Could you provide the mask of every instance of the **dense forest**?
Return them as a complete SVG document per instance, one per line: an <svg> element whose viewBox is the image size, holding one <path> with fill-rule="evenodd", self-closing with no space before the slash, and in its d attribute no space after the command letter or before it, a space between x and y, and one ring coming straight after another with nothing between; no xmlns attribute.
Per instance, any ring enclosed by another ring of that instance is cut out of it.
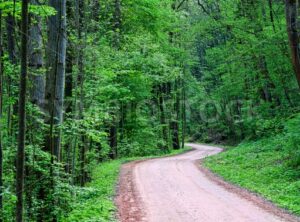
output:
<svg viewBox="0 0 300 222"><path fill-rule="evenodd" d="M299 124L300 120L300 101L299 2L291 0L229 0L79 0L1 0L0 5L0 207L0 221L63 221L74 208L73 202L76 195L86 192L84 186L92 180L92 172L95 167L112 159L163 154L183 148L186 140L236 145L243 141L253 141L281 134L293 169L300 170Z"/></svg>

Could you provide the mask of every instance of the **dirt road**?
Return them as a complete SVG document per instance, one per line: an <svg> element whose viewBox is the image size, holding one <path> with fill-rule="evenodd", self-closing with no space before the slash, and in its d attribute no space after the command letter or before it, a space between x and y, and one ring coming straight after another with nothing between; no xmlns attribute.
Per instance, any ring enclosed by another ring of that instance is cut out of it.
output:
<svg viewBox="0 0 300 222"><path fill-rule="evenodd" d="M222 181L200 167L197 161L211 155L217 154L222 151L220 148L193 144L187 144L196 150L178 156L151 160L135 163L128 164L123 167L120 179L119 190L116 200L119 220L123 222L135 221L140 222L144 221L151 222L268 222L291 221L299 221L268 203L262 199L243 190L235 187Z"/></svg>

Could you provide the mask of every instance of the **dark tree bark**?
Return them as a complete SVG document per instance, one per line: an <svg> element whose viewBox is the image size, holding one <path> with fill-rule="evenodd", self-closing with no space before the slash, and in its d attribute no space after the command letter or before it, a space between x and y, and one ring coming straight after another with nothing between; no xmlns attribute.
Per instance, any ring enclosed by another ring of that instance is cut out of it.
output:
<svg viewBox="0 0 300 222"><path fill-rule="evenodd" d="M113 38L112 43L113 47L117 50L119 50L121 45L121 28L122 24L121 19L121 0L114 0L114 4L113 21ZM118 127L117 127L119 123L117 120L116 116L117 114L116 113L112 113L113 117L112 122L110 125L109 134L109 141L111 149L110 157L114 159L117 158L118 150L117 152L118 134Z"/></svg>
<svg viewBox="0 0 300 222"><path fill-rule="evenodd" d="M292 62L294 70L298 83L298 84L300 88L300 53L299 48L300 50L298 27L299 29L299 22L300 22L298 18L299 14L298 15L299 7L299 2L296 0L286 0L286 13L287 29L291 51L291 54Z"/></svg>
<svg viewBox="0 0 300 222"><path fill-rule="evenodd" d="M174 86L175 85L174 89L175 93L174 111L170 125L172 126L170 126L172 133L172 141L173 149L177 150L180 149L179 132L179 126L180 108L180 93L178 89L178 81L180 80L175 80Z"/></svg>
<svg viewBox="0 0 300 222"><path fill-rule="evenodd" d="M9 59L11 62L11 63L15 65L17 62L16 50L15 35L15 20L14 15L10 14L9 14L6 19L6 23L7 39L7 43Z"/></svg>
<svg viewBox="0 0 300 222"><path fill-rule="evenodd" d="M117 120L113 119L113 124L110 128L109 135L109 141L111 149L110 156L111 159L116 159L117 157L118 152L117 151L117 132L116 121Z"/></svg>
<svg viewBox="0 0 300 222"><path fill-rule="evenodd" d="M276 32L276 29L274 21L273 5L273 0L268 0L269 8L270 20L272 24L273 31Z"/></svg>
<svg viewBox="0 0 300 222"><path fill-rule="evenodd" d="M0 222L3 222L3 199L2 194L4 189L3 188L3 155L2 136L2 127L1 123L2 119L2 114L3 96L3 71L2 52L2 12L0 9Z"/></svg>
<svg viewBox="0 0 300 222"><path fill-rule="evenodd" d="M125 136L125 124L127 112L127 108L126 103L125 105L122 101L120 107L120 119L119 124L120 132L119 141L121 141L122 142Z"/></svg>
<svg viewBox="0 0 300 222"><path fill-rule="evenodd" d="M66 72L65 91L65 100L67 103L66 109L65 113L67 118L73 118L73 107L72 103L73 91L73 50L68 47L66 55L68 59L66 63ZM65 145L67 154L66 155L66 168L65 166L66 173L71 173L71 153L73 149L73 136L70 140L70 142Z"/></svg>
<svg viewBox="0 0 300 222"><path fill-rule="evenodd" d="M19 103L19 127L18 144L17 161L16 184L16 194L17 198L16 209L16 222L23 222L23 197L24 179L25 145L26 121L26 91L27 83L26 85L27 79L27 42L28 36L27 38L28 28L28 0L22 0L22 18L21 31L22 29L21 38L21 67L20 80Z"/></svg>
<svg viewBox="0 0 300 222"><path fill-rule="evenodd" d="M72 32L75 28L75 25L73 21L75 21L75 14L73 8L73 2L67 0L66 5L66 11L68 20L67 21L67 27L70 27L67 30L68 42L66 52L66 68L65 91L65 116L70 119L75 117L75 112L76 108L73 101L73 88L75 88L75 82L73 76L73 69L75 62L75 48L71 42L72 40L71 36ZM65 163L66 161L65 169L66 173L71 174L72 172L72 155L76 155L73 152L74 147L75 136L72 136L66 144L65 146L66 152L66 156Z"/></svg>

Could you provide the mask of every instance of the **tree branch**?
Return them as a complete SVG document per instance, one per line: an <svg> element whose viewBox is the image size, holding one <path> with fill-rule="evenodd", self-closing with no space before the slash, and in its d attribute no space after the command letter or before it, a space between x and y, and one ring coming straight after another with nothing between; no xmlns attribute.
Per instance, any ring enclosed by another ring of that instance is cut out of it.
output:
<svg viewBox="0 0 300 222"><path fill-rule="evenodd" d="M177 5L176 10L179 10L185 2L188 2L188 0L182 0L178 6Z"/></svg>

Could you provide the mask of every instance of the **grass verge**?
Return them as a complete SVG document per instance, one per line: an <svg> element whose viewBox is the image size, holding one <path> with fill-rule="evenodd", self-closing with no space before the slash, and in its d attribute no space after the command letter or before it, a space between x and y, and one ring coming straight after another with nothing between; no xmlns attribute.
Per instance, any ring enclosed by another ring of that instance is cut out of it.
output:
<svg viewBox="0 0 300 222"><path fill-rule="evenodd" d="M94 170L92 174L92 180L85 188L81 188L76 192L76 196L74 198L72 209L73 209L68 216L61 221L66 222L110 222L115 221L114 215L116 210L113 198L115 194L115 189L118 179L120 169L122 164L132 161L160 157L175 155L183 153L191 149L189 148L179 150L175 150L167 154L156 156L141 157L131 158L126 158L102 163L97 166Z"/></svg>
<svg viewBox="0 0 300 222"><path fill-rule="evenodd" d="M300 215L300 171L298 154L299 148L292 146L291 139L289 132L269 138L265 138L255 142L248 142L240 144L238 147L230 149L220 154L208 158L204 161L204 165L212 171L231 183L235 184L259 194L276 205L285 209L297 215Z"/></svg>

